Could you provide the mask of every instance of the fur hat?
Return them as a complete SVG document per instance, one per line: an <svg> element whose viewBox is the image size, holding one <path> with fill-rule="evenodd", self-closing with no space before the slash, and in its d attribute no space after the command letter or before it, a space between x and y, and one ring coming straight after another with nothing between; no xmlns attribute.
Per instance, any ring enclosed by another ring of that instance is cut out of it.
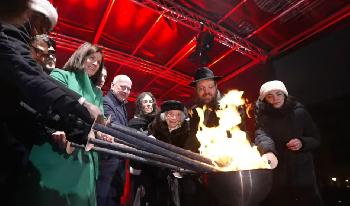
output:
<svg viewBox="0 0 350 206"><path fill-rule="evenodd" d="M223 77L219 76L214 76L214 73L207 67L202 67L198 69L197 69L195 73L194 82L193 80L190 84L190 86L195 86L198 81L209 79L212 79L216 81L217 80L219 80Z"/></svg>
<svg viewBox="0 0 350 206"><path fill-rule="evenodd" d="M50 30L54 30L52 29L56 26L58 18L58 14L56 10L51 3L47 0L30 0L30 9L34 11L38 12L46 16L49 20L51 24Z"/></svg>
<svg viewBox="0 0 350 206"><path fill-rule="evenodd" d="M169 101L164 101L161 105L161 113L163 113L170 110L179 110L183 112L185 112L185 108L183 104L179 101L173 100L167 100Z"/></svg>
<svg viewBox="0 0 350 206"><path fill-rule="evenodd" d="M262 101L264 99L268 92L272 91L273 90L277 90L281 91L287 96L288 96L288 92L283 82L276 80L272 80L274 81L269 81L263 84L260 89L260 94L259 99Z"/></svg>

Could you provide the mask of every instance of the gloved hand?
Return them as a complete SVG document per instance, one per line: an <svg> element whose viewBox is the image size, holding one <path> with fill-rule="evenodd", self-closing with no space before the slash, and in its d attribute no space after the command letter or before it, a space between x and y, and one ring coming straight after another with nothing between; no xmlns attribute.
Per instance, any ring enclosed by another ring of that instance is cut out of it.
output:
<svg viewBox="0 0 350 206"><path fill-rule="evenodd" d="M265 159L267 161L271 168L272 169L276 168L278 164L278 160L276 156L273 154L275 153L269 152L264 154L263 153L262 158Z"/></svg>

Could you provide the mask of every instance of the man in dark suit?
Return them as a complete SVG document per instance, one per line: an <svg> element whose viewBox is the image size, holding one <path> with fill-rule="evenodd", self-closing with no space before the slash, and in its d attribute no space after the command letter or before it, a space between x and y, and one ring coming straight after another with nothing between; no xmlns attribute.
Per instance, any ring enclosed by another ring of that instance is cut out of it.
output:
<svg viewBox="0 0 350 206"><path fill-rule="evenodd" d="M125 168L124 161L113 156L104 154L100 154L100 163L99 161L100 168L100 172L99 177L97 181L97 202L98 206L107 206L111 205L115 206L120 204L120 197L122 196L125 176L124 178ZM111 85L111 89L104 98L104 112L106 117L111 117L111 124L119 124L124 126L128 126L128 121L126 107L127 99L129 96L132 84L132 82L128 76L124 75L117 75L114 79Z"/></svg>

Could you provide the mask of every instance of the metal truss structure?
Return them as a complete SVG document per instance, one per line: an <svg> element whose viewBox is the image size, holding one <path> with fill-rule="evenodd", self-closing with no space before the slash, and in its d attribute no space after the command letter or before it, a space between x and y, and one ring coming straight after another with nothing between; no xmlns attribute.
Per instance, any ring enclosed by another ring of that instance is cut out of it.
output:
<svg viewBox="0 0 350 206"><path fill-rule="evenodd" d="M209 31L214 35L216 40L222 44L230 48L234 48L238 52L254 60L264 61L268 58L264 50L254 45L248 41L242 38L238 35L230 31L222 26L194 13L185 8L184 8L169 0L133 0L138 4L145 6L154 10L160 13L164 16L192 29L199 31L203 28Z"/></svg>
<svg viewBox="0 0 350 206"><path fill-rule="evenodd" d="M104 55L106 60L117 63L124 66L127 66L136 70L152 74L157 76L161 73L162 74L160 77L171 81L181 85L187 86L192 80L192 78L179 72L172 70L167 69L167 67L158 64L136 57L135 56L118 51L105 47L104 48ZM52 33L53 38L57 41L57 46L71 51L75 51L80 45L84 43L82 40L65 35L57 33Z"/></svg>

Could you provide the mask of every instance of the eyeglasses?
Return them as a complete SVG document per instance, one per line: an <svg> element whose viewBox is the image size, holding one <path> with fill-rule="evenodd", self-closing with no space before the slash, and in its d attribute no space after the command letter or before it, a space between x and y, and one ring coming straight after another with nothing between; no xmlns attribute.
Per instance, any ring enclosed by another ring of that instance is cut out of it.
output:
<svg viewBox="0 0 350 206"><path fill-rule="evenodd" d="M45 53L44 51L39 48L36 47L32 45L31 46L34 50L36 55L40 57L46 58L50 56L50 54L49 53Z"/></svg>
<svg viewBox="0 0 350 206"><path fill-rule="evenodd" d="M166 117L169 119L181 119L181 112L170 112L172 111L166 113Z"/></svg>
<svg viewBox="0 0 350 206"><path fill-rule="evenodd" d="M127 90L125 91L129 92L131 91L131 88L127 86L121 85L119 85L120 89L123 91Z"/></svg>

